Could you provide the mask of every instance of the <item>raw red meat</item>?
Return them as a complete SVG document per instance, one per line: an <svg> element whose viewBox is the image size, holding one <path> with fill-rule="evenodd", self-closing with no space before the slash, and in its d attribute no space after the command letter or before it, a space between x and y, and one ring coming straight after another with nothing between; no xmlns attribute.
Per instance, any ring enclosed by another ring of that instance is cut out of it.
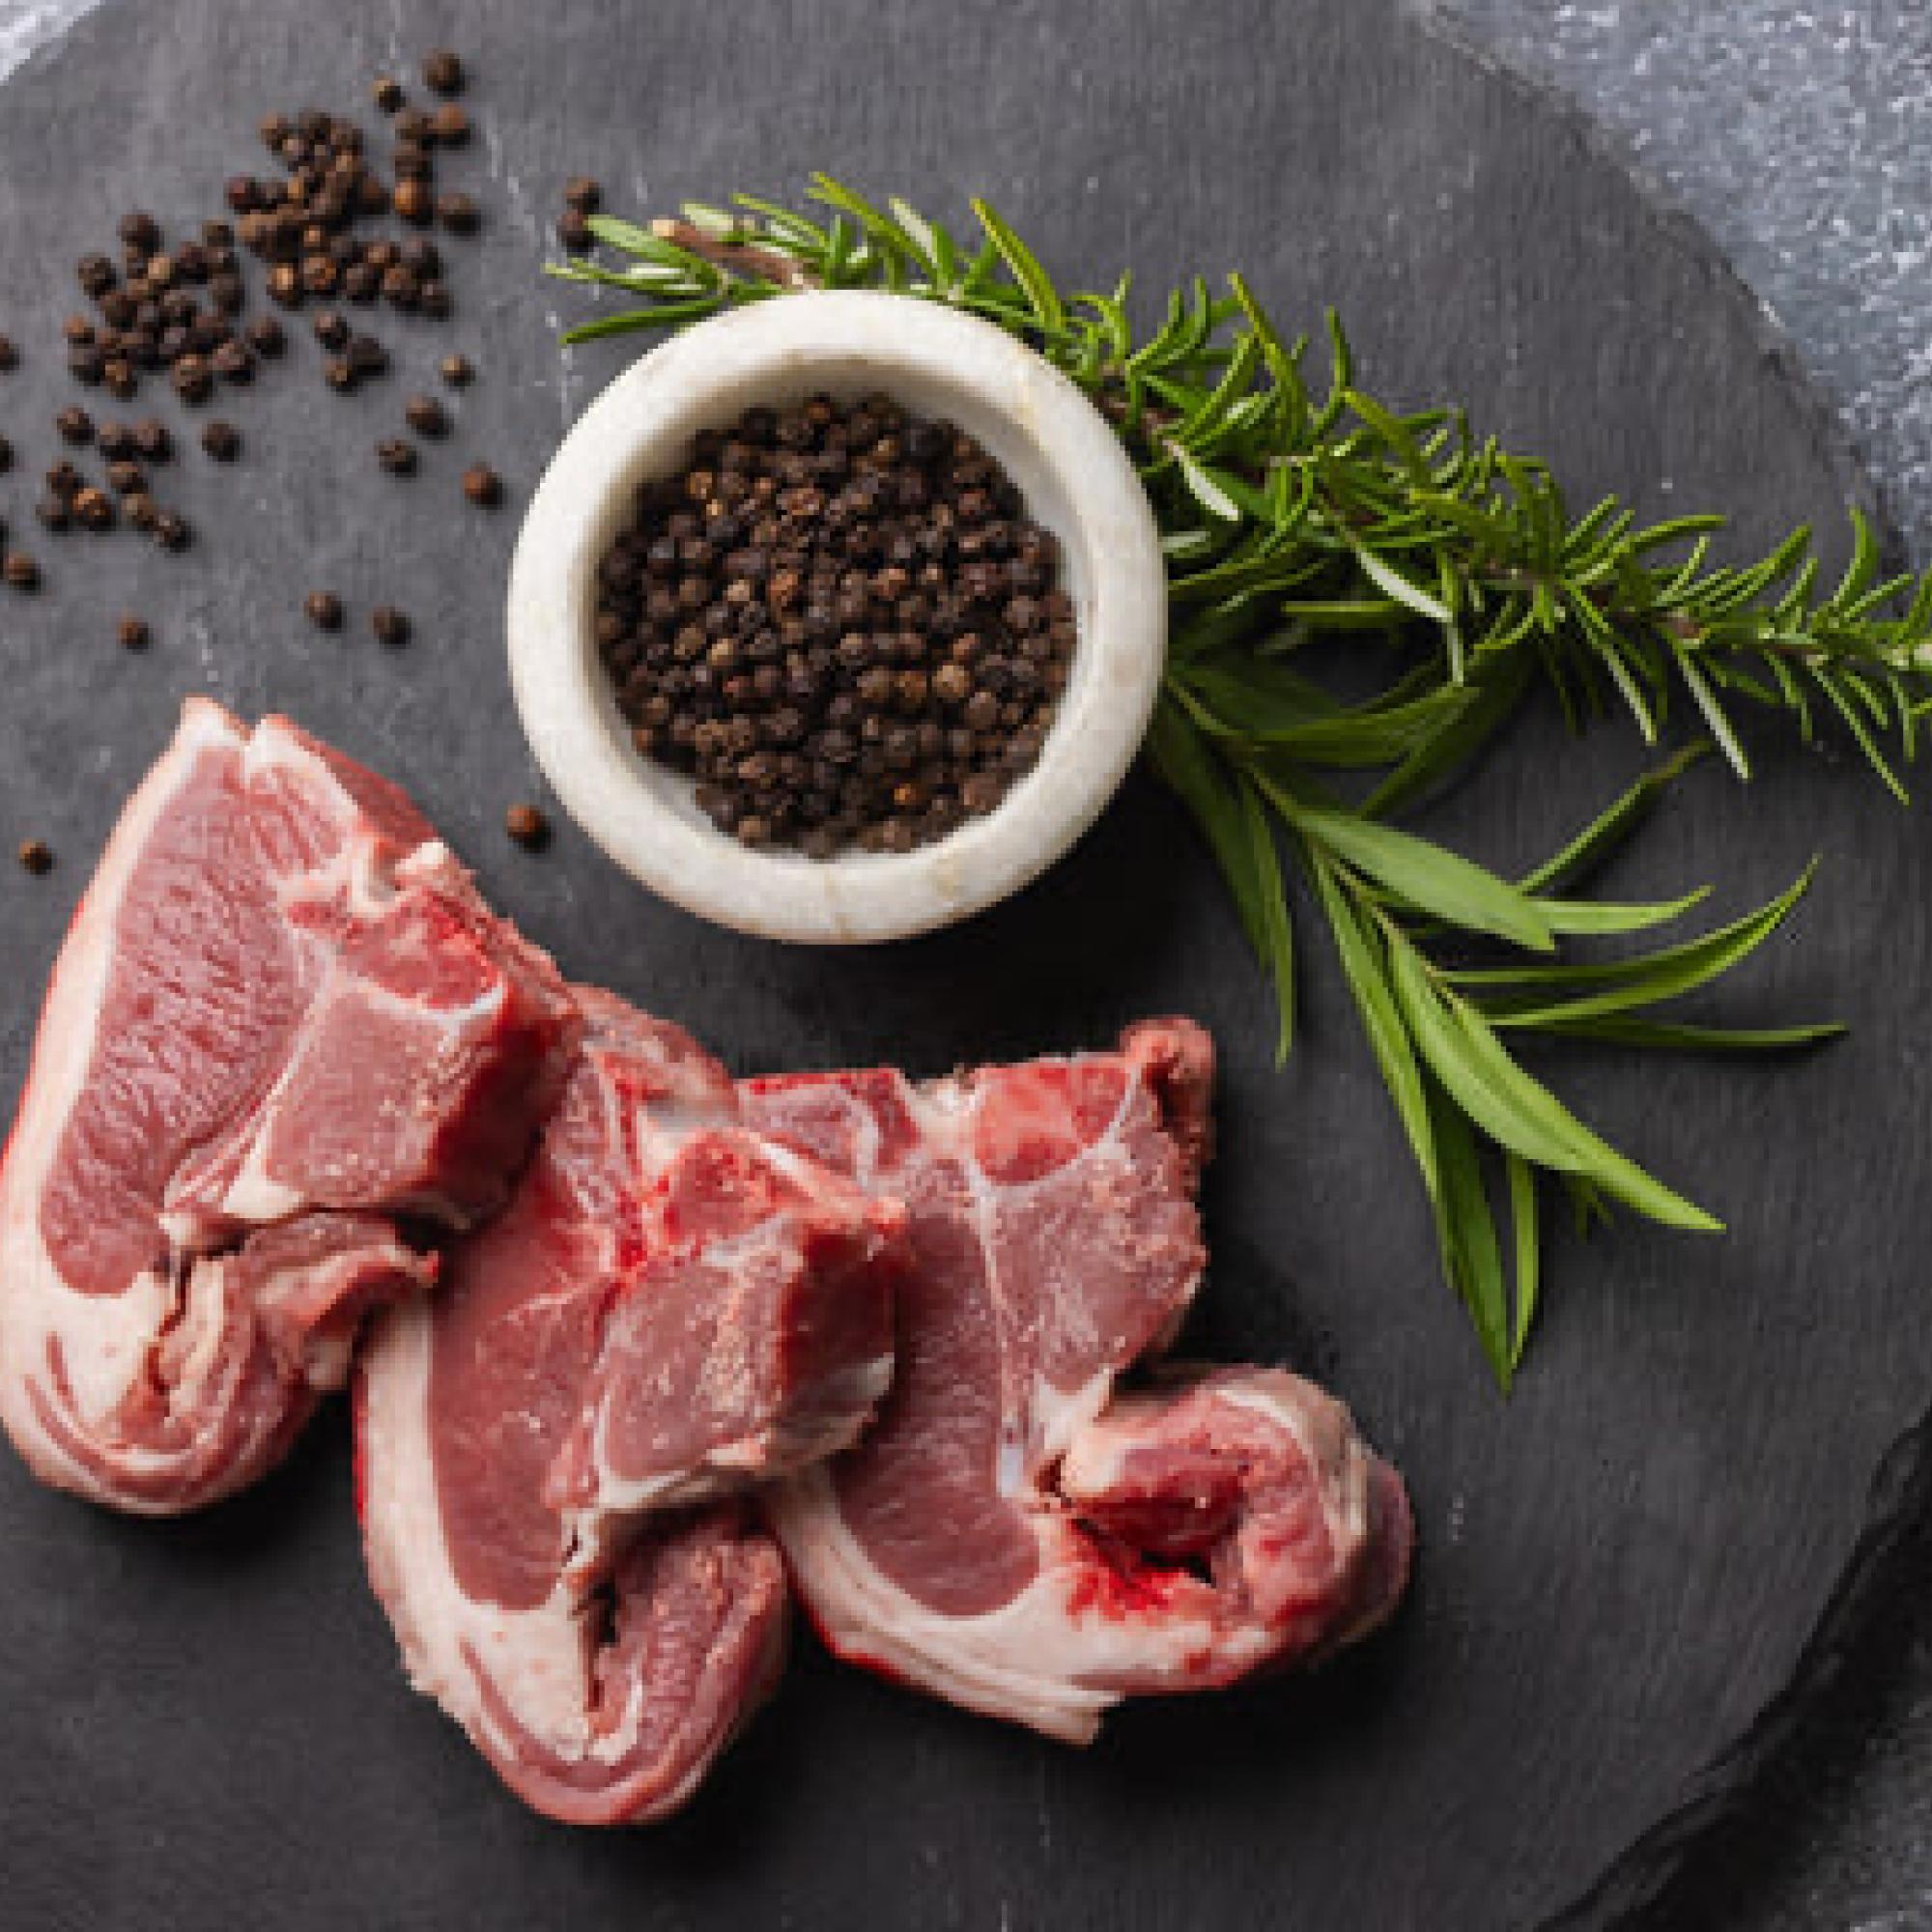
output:
<svg viewBox="0 0 1932 1932"><path fill-rule="evenodd" d="M0 1419L43 1479L126 1509L163 1514L203 1504L246 1484L279 1458L323 1390L340 1384L362 1311L432 1280L436 1265L399 1223L465 1225L499 1206L560 1086L581 1029L551 962L485 909L460 867L401 792L277 718L249 733L212 702L192 700L175 741L126 808L58 961L0 1188Z"/></svg>
<svg viewBox="0 0 1932 1932"><path fill-rule="evenodd" d="M387 1311L365 1347L355 1388L359 1490L370 1576L393 1621L412 1681L457 1718L511 1786L542 1811L580 1824L649 1819L676 1807L776 1679L784 1639L785 1591L778 1548L734 1498L739 1490L848 1445L870 1415L892 1374L892 1295L901 1258L904 1213L808 1159L742 1129L729 1078L685 1034L587 989L579 994L592 1035L536 1157L507 1210L450 1249L440 1293Z"/></svg>
<svg viewBox="0 0 1932 1932"><path fill-rule="evenodd" d="M1210 1687L1351 1640L1387 1615L1406 1580L1411 1528L1401 1482L1363 1446L1345 1408L1301 1379L1263 1369L1202 1371L1117 1398L1116 1378L1172 1341L1205 1264L1192 1193L1209 1146L1210 1044L1192 1023L1170 1019L1130 1030L1118 1053L998 1067L916 1088L893 1070L757 1079L743 1086L747 1120L909 1207L913 1264L899 1297L898 1370L876 1425L853 1453L781 1484L770 1506L799 1591L833 1650L967 1706L1083 1742L1121 1696Z"/></svg>

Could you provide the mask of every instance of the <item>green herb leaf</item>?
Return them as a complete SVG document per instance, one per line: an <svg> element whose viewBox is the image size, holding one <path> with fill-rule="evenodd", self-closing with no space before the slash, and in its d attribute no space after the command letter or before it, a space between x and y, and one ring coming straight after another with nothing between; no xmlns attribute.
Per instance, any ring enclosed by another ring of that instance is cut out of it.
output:
<svg viewBox="0 0 1932 1932"><path fill-rule="evenodd" d="M1439 1203L1441 1190L1430 1111L1419 1065L1387 980L1385 966L1362 928L1334 870L1318 849L1303 843L1304 860L1330 924L1340 959L1374 1055L1418 1163L1432 1200Z"/></svg>
<svg viewBox="0 0 1932 1932"><path fill-rule="evenodd" d="M1572 839L1553 858L1520 881L1523 892L1538 895L1560 893L1588 877L1630 838L1670 785L1707 748L1695 743L1642 777Z"/></svg>
<svg viewBox="0 0 1932 1932"><path fill-rule="evenodd" d="M1484 1009L1497 1025L1520 1028L1575 1021L1649 1006L1691 992L1737 966L1769 938L1806 891L1815 870L1815 860L1790 888L1764 906L1694 941L1613 961L1548 968L1532 967L1463 971L1454 975L1460 985L1506 988L1485 1001ZM1549 994L1574 992L1576 997L1551 999Z"/></svg>
<svg viewBox="0 0 1932 1932"><path fill-rule="evenodd" d="M1445 1271L1469 1313L1483 1350L1499 1386L1507 1393L1514 1371L1509 1297L1493 1213L1485 1188L1477 1144L1464 1114L1435 1082L1428 1082L1431 1122L1441 1175L1441 1197L1436 1206L1436 1228Z"/></svg>
<svg viewBox="0 0 1932 1932"><path fill-rule="evenodd" d="M1549 923L1533 898L1495 874L1444 848L1398 829L1351 814L1296 805L1289 813L1299 827L1346 863L1420 911L1470 930L1491 933L1539 952L1554 951L1554 937Z"/></svg>
<svg viewBox="0 0 1932 1932"><path fill-rule="evenodd" d="M1241 781L1239 786L1262 934L1261 952L1275 990L1278 1012L1277 1063L1285 1062L1293 1045L1295 993L1293 934L1283 883L1280 857L1261 794L1251 781Z"/></svg>
<svg viewBox="0 0 1932 1932"><path fill-rule="evenodd" d="M1539 1031L1635 1047L1727 1055L1803 1050L1842 1037L1848 1030L1838 1022L1769 1028L1719 1027L1635 1018L1623 1014L1605 1014L1574 1019L1547 1019L1540 1023Z"/></svg>
<svg viewBox="0 0 1932 1932"><path fill-rule="evenodd" d="M1505 1163L1512 1216L1515 1304L1507 1361L1511 1378L1520 1363L1540 1301L1541 1248L1534 1169L1514 1153L1507 1153Z"/></svg>
<svg viewBox="0 0 1932 1932"><path fill-rule="evenodd" d="M1670 901L1623 903L1537 897L1533 900L1551 931L1560 935L1615 935L1647 929L1677 920L1709 896L1709 889L1701 889Z"/></svg>

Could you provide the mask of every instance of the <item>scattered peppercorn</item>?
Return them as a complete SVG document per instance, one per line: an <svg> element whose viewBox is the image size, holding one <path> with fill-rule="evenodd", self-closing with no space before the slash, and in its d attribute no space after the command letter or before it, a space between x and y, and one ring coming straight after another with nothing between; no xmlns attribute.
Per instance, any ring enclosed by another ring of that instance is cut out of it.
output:
<svg viewBox="0 0 1932 1932"><path fill-rule="evenodd" d="M40 581L40 572L32 556L21 551L9 552L0 563L0 576L10 586L22 591L31 591L38 587Z"/></svg>
<svg viewBox="0 0 1932 1932"><path fill-rule="evenodd" d="M593 244L595 238L588 225L588 218L582 210L568 206L558 219L556 231L560 245L568 252L578 254L587 252Z"/></svg>
<svg viewBox="0 0 1932 1932"><path fill-rule="evenodd" d="M18 355L15 346L9 337L0 333L0 372L12 371L17 366Z"/></svg>
<svg viewBox="0 0 1932 1932"><path fill-rule="evenodd" d="M201 433L201 443L204 450L214 461L225 464L234 461L241 452L241 438L239 432L232 423L222 419L209 421Z"/></svg>
<svg viewBox="0 0 1932 1932"><path fill-rule="evenodd" d="M75 314L65 324L67 368L74 382L131 398L150 370L165 378L185 404L204 403L219 384L245 384L286 347L286 330L271 313L243 321L246 298L237 249L244 247L264 261L269 297L289 310L330 299L363 306L384 298L409 312L445 318L452 306L439 249L425 234L399 243L358 226L393 211L417 230L439 221L453 235L471 232L481 216L471 194L436 184L439 157L472 138L470 115L452 99L411 109L401 80L383 75L371 89L378 108L394 116L394 187L366 152L362 131L349 120L318 109L266 116L258 128L275 168L230 178L223 195L235 218L185 222L170 246L155 214L133 208L117 218L113 247L80 257L74 272L99 315ZM191 541L186 523L154 504L143 465L167 461L170 445L160 424L97 426L77 408L56 418L61 435L75 445L98 441L108 474L92 493L71 471L51 486L41 512L52 528L76 521L101 528L122 515L170 549ZM345 392L388 369L389 355L374 337L355 335L338 308L316 318L316 332L331 355L324 369L330 386ZM451 97L466 84L461 60L441 48L425 58L424 76L433 92ZM406 412L421 437L446 433L447 419L431 398L415 398ZM232 459L242 440L231 423L209 426L202 446L219 462ZM443 357L442 380L455 387L470 379L467 359ZM0 335L0 369L14 366L13 345ZM0 438L0 469L13 453Z"/></svg>
<svg viewBox="0 0 1932 1932"><path fill-rule="evenodd" d="M117 638L121 647L131 653L137 653L147 650L151 641L151 634L148 624L138 617L128 616L122 619L117 628Z"/></svg>
<svg viewBox="0 0 1932 1932"><path fill-rule="evenodd" d="M116 521L116 513L112 497L98 487L90 486L79 491L72 500L72 512L77 522L86 529L99 531L110 528Z"/></svg>
<svg viewBox="0 0 1932 1932"><path fill-rule="evenodd" d="M44 876L54 868L54 854L43 839L32 838L21 843L17 849L18 864L30 874L37 877ZM8 563L10 567L14 560L10 556ZM9 582L13 581L10 570Z"/></svg>
<svg viewBox="0 0 1932 1932"><path fill-rule="evenodd" d="M586 216L597 212L602 205L603 195L601 185L590 177L579 176L571 178L566 184L563 192L563 199L567 207Z"/></svg>
<svg viewBox="0 0 1932 1932"><path fill-rule="evenodd" d="M230 339L214 349L210 364L213 373L231 384L243 385L252 381L255 365L253 355L242 342Z"/></svg>
<svg viewBox="0 0 1932 1932"><path fill-rule="evenodd" d="M460 388L466 386L473 380L475 372L473 365L467 357L459 354L451 354L443 356L439 363L439 372L443 383L452 387Z"/></svg>
<svg viewBox="0 0 1932 1932"><path fill-rule="evenodd" d="M728 427L696 436L682 472L640 489L633 521L599 560L595 640L639 753L693 775L697 808L745 845L788 845L824 860L848 847L904 853L996 809L1041 754L1077 640L1070 599L1057 585L1060 549L985 449L952 424L916 419L886 396L845 404L818 395L783 410L753 409Z"/></svg>
<svg viewBox="0 0 1932 1932"><path fill-rule="evenodd" d="M318 591L309 594L304 603L304 611L308 619L316 628L327 632L339 630L343 621L344 611L341 600L331 593Z"/></svg>
<svg viewBox="0 0 1932 1932"><path fill-rule="evenodd" d="M142 460L150 464L167 463L172 454L172 440L166 426L156 418L148 418L137 424L133 432L135 445Z"/></svg>
<svg viewBox="0 0 1932 1932"><path fill-rule="evenodd" d="M406 644L412 632L409 619L399 609L382 604L371 611L371 628L378 640L386 646L396 648Z"/></svg>
<svg viewBox="0 0 1932 1932"><path fill-rule="evenodd" d="M247 339L257 355L266 358L272 358L281 355L286 342L286 334L280 322L272 315L264 315L251 322L246 330Z"/></svg>
<svg viewBox="0 0 1932 1932"><path fill-rule="evenodd" d="M14 452L12 444L4 436L0 436L0 474L12 469L14 458Z"/></svg>
<svg viewBox="0 0 1932 1932"><path fill-rule="evenodd" d="M497 472L487 465L476 465L466 470L462 480L464 495L473 503L483 507L493 507L500 501L502 494L501 482Z"/></svg>
<svg viewBox="0 0 1932 1932"><path fill-rule="evenodd" d="M514 841L531 851L540 850L549 843L551 830L548 819L537 807L523 803L509 810L505 821L507 834Z"/></svg>
<svg viewBox="0 0 1932 1932"><path fill-rule="evenodd" d="M417 466L417 453L413 444L402 438L390 438L383 440L377 445L378 460L384 469L395 475L409 475L413 473Z"/></svg>
<svg viewBox="0 0 1932 1932"><path fill-rule="evenodd" d="M416 394L406 400L404 413L409 425L419 434L428 437L439 438L446 434L448 427L448 418L442 406L435 397L425 394Z"/></svg>

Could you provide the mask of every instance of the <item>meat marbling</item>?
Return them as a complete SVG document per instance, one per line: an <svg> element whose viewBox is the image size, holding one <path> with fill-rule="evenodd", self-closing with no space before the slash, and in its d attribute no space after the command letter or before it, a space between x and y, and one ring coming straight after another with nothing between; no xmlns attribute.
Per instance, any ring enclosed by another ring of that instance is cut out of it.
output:
<svg viewBox="0 0 1932 1932"><path fill-rule="evenodd" d="M1198 1286L1205 1261L1192 1196L1210 1142L1211 1045L1197 1026L1172 1019L1131 1029L1118 1052L994 1068L917 1087L891 1069L751 1080L743 1086L747 1120L909 1207L912 1264L899 1297L897 1374L874 1427L853 1453L780 1484L769 1507L802 1599L834 1651L972 1708L1083 1742L1120 1697L1218 1686L1259 1669L1318 1656L1363 1634L1386 1615L1406 1582L1411 1525L1400 1479L1365 1448L1345 1407L1283 1372L1240 1368L1169 1373L1148 1389L1115 1396L1116 1378L1170 1343Z"/></svg>
<svg viewBox="0 0 1932 1932"><path fill-rule="evenodd" d="M190 700L175 741L128 804L59 957L0 1185L0 1419L39 1475L105 1503L149 1514L187 1510L242 1487L278 1460L324 1390L340 1384L363 1310L433 1280L436 1264L404 1231L414 1220L463 1226L499 1205L560 1087L580 1029L572 1003L548 959L484 908L462 870L401 792L277 718L249 732L212 702Z"/></svg>
<svg viewBox="0 0 1932 1932"><path fill-rule="evenodd" d="M574 1823L657 1818L679 1804L776 1678L782 1654L787 1598L779 1549L736 1497L740 1489L849 1444L871 1412L892 1373L892 1295L901 1259L904 1213L810 1159L742 1129L729 1078L681 1032L590 990L580 993L591 1037L535 1159L503 1215L452 1246L439 1293L386 1311L364 1348L355 1387L358 1488L370 1578L391 1616L412 1679L461 1722L506 1781L536 1808Z"/></svg>
<svg viewBox="0 0 1932 1932"><path fill-rule="evenodd" d="M0 1186L0 1419L43 1477L121 1508L162 1514L213 1500L267 1469L348 1364L366 1312L379 1309L356 1379L357 1494L370 1571L415 1682L461 1720L507 1782L541 1810L579 1823L657 1818L679 1804L778 1676L786 1624L786 1569L834 1650L971 1707L1083 1741L1122 1695L1199 1689L1335 1649L1382 1620L1405 1586L1411 1532L1405 1492L1332 1398L1280 1370L1167 1368L1122 1393L1118 1378L1169 1349L1206 1264L1193 1196L1210 1144L1211 1047L1189 1021L1150 1022L1110 1053L996 1067L917 1087L891 1069L731 1082L684 1034L597 992L565 989L546 957L495 919L404 794L277 719L248 732L212 703L191 701L175 743L127 807L59 960Z"/></svg>

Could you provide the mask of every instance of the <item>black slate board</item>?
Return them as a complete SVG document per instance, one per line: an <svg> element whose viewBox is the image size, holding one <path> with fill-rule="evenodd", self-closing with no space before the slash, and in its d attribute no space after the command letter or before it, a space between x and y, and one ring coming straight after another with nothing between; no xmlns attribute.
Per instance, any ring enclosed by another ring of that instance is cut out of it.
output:
<svg viewBox="0 0 1932 1932"><path fill-rule="evenodd" d="M0 604L0 837L50 836L63 861L53 881L0 877L0 1092L23 1073L37 993L93 854L188 690L294 715L409 785L510 912L563 961L690 1024L743 1070L889 1056L919 1066L1101 1040L1131 1015L1181 1005L1211 1025L1225 1052L1224 1151L1207 1200L1217 1264L1195 1338L1207 1350L1287 1358L1333 1379L1411 1479L1423 1542L1415 1591L1394 1630L1320 1678L1122 1717L1085 1756L920 1702L803 1653L786 1687L683 1821L644 1834L572 1833L525 1814L401 1673L356 1561L343 1417L326 1415L284 1473L241 1502L177 1527L117 1521L42 1491L0 1456L0 1918L45 1928L148 1924L1464 1928L1609 1921L1667 1866L1677 1827L1751 1762L1769 1715L1818 1672L1805 1648L1884 1528L1915 1452L1887 1458L1932 1390L1917 1260L1932 1236L1910 1090L1924 1056L1914 1008L1928 868L1917 826L1842 759L1770 748L1750 794L1706 768L1610 884L1631 893L1718 879L1726 913L1827 860L1800 930L1729 997L1731 1013L1844 1013L1860 1030L1835 1051L1788 1066L1555 1065L1605 1129L1734 1222L1727 1239L1557 1237L1541 1345L1516 1400L1497 1401L1435 1268L1417 1188L1345 1000L1312 945L1301 1050L1276 1073L1266 1008L1214 882L1168 803L1137 781L1076 855L1019 901L952 935L858 957L792 952L714 933L632 889L571 831L541 860L505 844L501 810L536 786L508 704L497 612L516 516L466 510L454 479L471 455L497 462L522 500L565 424L630 353L616 344L558 363L553 330L578 304L531 273L561 179L587 169L627 212L740 185L785 196L816 166L952 211L985 191L1069 277L1243 268L1285 318L1343 307L1373 384L1404 399L1465 398L1481 421L1550 455L1578 495L1620 486L1652 511L1728 503L1752 543L1835 512L1857 480L1747 298L1690 233L1648 205L1558 112L1375 4L866 5L361 4L252 4L110 5L0 95L0 322L29 356L0 386L0 426L22 449L0 514L26 525L74 257L134 202L175 218L211 212L267 108L361 103L370 77L446 39L471 58L479 140L447 174L477 185L489 226L455 265L456 326L484 375L412 483L381 476L371 451L444 342L392 324L400 373L349 404L325 394L310 342L235 410L248 447L234 472L191 458L165 477L205 541L178 563L130 539L41 541L48 592ZM1620 725L1572 745L1546 717L1432 824L1505 864L1545 850L1630 777L1638 753ZM339 639L307 631L297 605L319 584L348 596L357 622ZM359 622L385 596L414 616L418 641L388 656ZM124 610L154 620L153 656L124 660L111 638Z"/></svg>

